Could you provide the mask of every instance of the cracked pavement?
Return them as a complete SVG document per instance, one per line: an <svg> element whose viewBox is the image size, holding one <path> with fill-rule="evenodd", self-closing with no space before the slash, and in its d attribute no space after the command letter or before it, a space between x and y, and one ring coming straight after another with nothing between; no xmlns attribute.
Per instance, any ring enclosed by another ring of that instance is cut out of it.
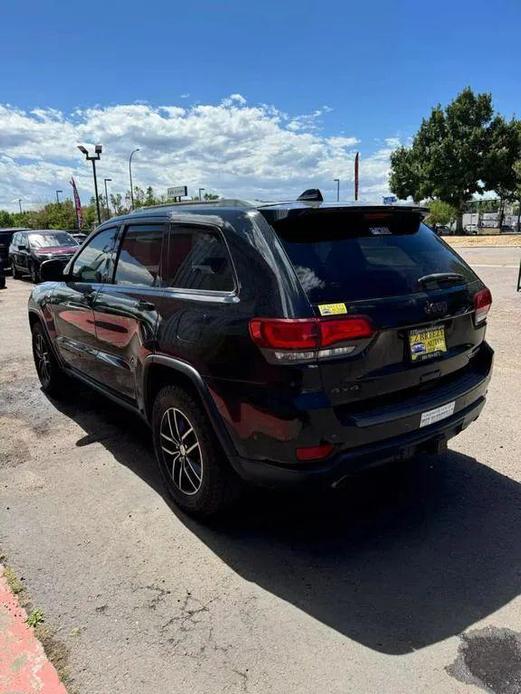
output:
<svg viewBox="0 0 521 694"><path fill-rule="evenodd" d="M521 295L514 292L519 249L459 249L493 291L494 303L487 336L496 350L496 365L488 403L481 418L452 443L439 465L377 471L356 481L346 490L319 498L253 493L229 520L205 527L172 508L164 497L147 430L134 416L76 384L67 403L51 402L41 393L32 363L25 305L32 285L7 278L8 290L0 292L2 335L0 343L0 548L69 652L71 689L79 694L269 693L300 693L479 691L479 680L463 682L450 674L465 633L484 628L521 630L521 522L520 343Z"/></svg>

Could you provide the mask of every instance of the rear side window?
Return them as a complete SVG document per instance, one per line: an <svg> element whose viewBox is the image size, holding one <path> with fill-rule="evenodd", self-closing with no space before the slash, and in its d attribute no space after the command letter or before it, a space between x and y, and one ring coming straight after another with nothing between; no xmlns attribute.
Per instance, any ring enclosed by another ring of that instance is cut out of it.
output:
<svg viewBox="0 0 521 694"><path fill-rule="evenodd" d="M174 225L170 235L169 247L168 278L167 284L171 287L196 290L217 291L234 291L234 282L232 268L227 248L219 233L205 227Z"/></svg>
<svg viewBox="0 0 521 694"><path fill-rule="evenodd" d="M116 284L129 285L160 286L160 267L163 233L163 224L149 224L147 225L131 225L127 227L121 245L114 280Z"/></svg>
<svg viewBox="0 0 521 694"><path fill-rule="evenodd" d="M99 283L104 281L105 276L118 233L118 227L112 227L103 230L91 239L89 243L85 245L75 260L71 270L71 274L74 281L81 282Z"/></svg>
<svg viewBox="0 0 521 694"><path fill-rule="evenodd" d="M423 290L418 278L435 273L459 273L467 282L477 279L470 268L427 227L422 223L418 215L407 213L373 213L312 210L277 221L269 220L282 242L304 289L312 303L378 298L415 293Z"/></svg>

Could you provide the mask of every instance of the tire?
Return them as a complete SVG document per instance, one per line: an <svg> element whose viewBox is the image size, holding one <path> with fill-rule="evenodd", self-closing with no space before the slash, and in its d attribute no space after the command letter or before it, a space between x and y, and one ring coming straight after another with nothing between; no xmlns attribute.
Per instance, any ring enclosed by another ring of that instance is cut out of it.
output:
<svg viewBox="0 0 521 694"><path fill-rule="evenodd" d="M176 386L166 386L158 394L154 402L152 417L153 436L155 452L163 480L169 494L180 508L192 515L202 518L207 518L221 512L232 504L240 495L242 484L223 454L207 416L199 402L188 391Z"/></svg>
<svg viewBox="0 0 521 694"><path fill-rule="evenodd" d="M13 279L19 279L20 275L16 269L16 266L14 261L11 261L11 265L12 275Z"/></svg>
<svg viewBox="0 0 521 694"><path fill-rule="evenodd" d="M31 263L30 271L31 279L34 284L36 284L40 282L40 274L39 267L38 269L34 263L32 265Z"/></svg>
<svg viewBox="0 0 521 694"><path fill-rule="evenodd" d="M64 389L66 378L55 357L50 346L46 333L40 323L35 323L32 329L32 341L33 355L35 366L43 391L56 399L62 398L64 394Z"/></svg>

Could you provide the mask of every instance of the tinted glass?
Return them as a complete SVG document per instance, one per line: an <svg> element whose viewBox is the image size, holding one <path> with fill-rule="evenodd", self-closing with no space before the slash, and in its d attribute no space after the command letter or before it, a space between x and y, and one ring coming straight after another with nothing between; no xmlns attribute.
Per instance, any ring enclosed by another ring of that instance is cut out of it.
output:
<svg viewBox="0 0 521 694"><path fill-rule="evenodd" d="M75 281L82 282L93 282L97 283L103 281L117 236L118 232L118 227L106 229L99 233L90 241L88 245L85 245L73 264L72 271L72 276Z"/></svg>
<svg viewBox="0 0 521 694"><path fill-rule="evenodd" d="M167 284L171 287L213 291L232 291L234 287L233 273L227 249L221 237L215 232L209 231L205 228L175 226L171 233L169 248L169 276Z"/></svg>
<svg viewBox="0 0 521 694"><path fill-rule="evenodd" d="M55 247L64 246L74 246L78 245L76 240L71 235L66 232L55 232L51 233L33 233L29 235L29 245L33 248Z"/></svg>
<svg viewBox="0 0 521 694"><path fill-rule="evenodd" d="M135 225L127 227L121 246L116 269L115 284L156 286L160 286L160 265L163 231L163 225L156 224L152 225Z"/></svg>
<svg viewBox="0 0 521 694"><path fill-rule="evenodd" d="M281 239L303 287L312 303L342 300L368 299L408 294L423 291L418 278L435 273L459 273L467 282L477 279L470 268L427 227L422 223L416 214L340 214L337 210L335 214L317 214L303 215L278 221L270 220Z"/></svg>

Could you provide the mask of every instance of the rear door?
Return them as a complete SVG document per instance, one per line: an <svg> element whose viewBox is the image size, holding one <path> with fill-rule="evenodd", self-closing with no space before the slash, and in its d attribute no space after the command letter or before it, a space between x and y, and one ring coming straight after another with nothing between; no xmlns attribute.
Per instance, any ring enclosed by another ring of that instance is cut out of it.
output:
<svg viewBox="0 0 521 694"><path fill-rule="evenodd" d="M334 404L373 398L409 389L433 381L465 367L483 338L483 331L475 328L473 320L473 296L483 286L468 265L423 223L420 214L396 210L327 208L297 211L276 222L272 221L313 308L315 315L326 317L361 315L370 318L376 331L372 339L356 341L348 356L321 360L321 370L325 388Z"/></svg>
<svg viewBox="0 0 521 694"><path fill-rule="evenodd" d="M97 343L97 379L104 385L132 401L137 398L136 383L140 377L143 360L154 348L158 306L162 299L162 250L166 227L164 222L136 221L124 227L111 278L102 286L93 304Z"/></svg>

